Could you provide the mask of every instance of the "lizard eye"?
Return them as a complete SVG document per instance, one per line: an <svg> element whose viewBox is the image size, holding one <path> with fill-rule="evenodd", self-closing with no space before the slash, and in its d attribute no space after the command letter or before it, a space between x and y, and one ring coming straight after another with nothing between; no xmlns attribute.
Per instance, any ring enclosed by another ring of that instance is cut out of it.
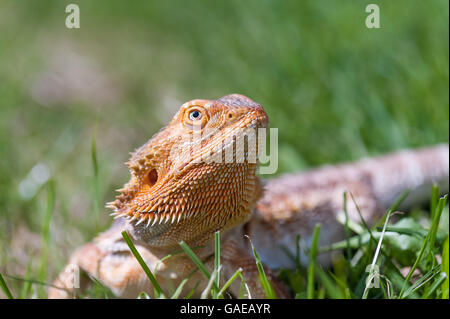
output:
<svg viewBox="0 0 450 319"><path fill-rule="evenodd" d="M194 110L189 113L189 119L193 121L201 119L202 115L198 110Z"/></svg>
<svg viewBox="0 0 450 319"><path fill-rule="evenodd" d="M190 129L199 129L203 128L206 123L208 119L207 113L206 112L202 107L198 106L194 106L189 109L186 112L184 116L184 124Z"/></svg>

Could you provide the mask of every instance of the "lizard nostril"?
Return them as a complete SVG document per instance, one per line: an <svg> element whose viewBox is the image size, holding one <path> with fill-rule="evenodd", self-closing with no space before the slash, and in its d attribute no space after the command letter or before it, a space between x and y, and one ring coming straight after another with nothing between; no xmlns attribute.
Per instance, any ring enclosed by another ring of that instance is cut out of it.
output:
<svg viewBox="0 0 450 319"><path fill-rule="evenodd" d="M158 178L158 174L156 170L157 169L152 169L148 174L148 179L150 186L152 186L156 183Z"/></svg>

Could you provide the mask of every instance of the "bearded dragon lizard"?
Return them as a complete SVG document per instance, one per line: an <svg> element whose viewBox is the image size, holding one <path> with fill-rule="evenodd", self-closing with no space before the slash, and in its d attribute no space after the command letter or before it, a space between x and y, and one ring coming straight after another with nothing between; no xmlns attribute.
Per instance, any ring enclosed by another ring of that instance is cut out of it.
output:
<svg viewBox="0 0 450 319"><path fill-rule="evenodd" d="M197 293L203 291L209 281L199 272L192 272L196 267L185 254L178 254L166 259L168 255L180 250L179 242L184 241L191 247L201 247L194 251L212 272L214 248L213 237L216 231L221 230L221 283L227 280L241 267L248 286L248 292L252 298L264 298L265 294L259 282L257 267L250 246L250 238L265 265L264 269L278 298L290 297L289 291L276 277L271 269L295 266L293 260L279 247L283 246L295 254L298 233L303 240L301 245L309 245L314 225L319 222L322 228L320 242L324 245L344 238L344 228L336 219L343 211L343 192L351 192L365 219L369 222L382 214L395 198L408 188L412 191L404 205L412 205L425 199L433 182L439 184L443 191L448 191L449 161L449 149L447 144L413 151L408 151L336 166L325 166L302 173L286 175L263 181L256 176L258 163L249 159L251 148L258 147L247 142L243 152L238 152L237 142L248 129L263 129L268 127L268 118L262 106L243 95L233 94L214 100L193 100L182 105L169 124L133 153L127 164L130 170L131 177L114 201L107 205L118 218L111 228L74 252L68 264L49 291L49 298L69 298L75 296L76 290L73 286L72 273L74 265L97 279L118 297L135 299L142 290L153 296L153 287L123 239L121 232L126 230L164 291L170 286L175 287L190 274L190 278L182 290L185 294L197 286ZM349 219L360 220L355 205L348 204ZM240 284L237 279L228 289L233 296L239 296ZM205 160L218 153L218 161ZM224 160L228 149L231 160ZM88 283L81 281L81 290ZM327 255L320 261L326 263Z"/></svg>

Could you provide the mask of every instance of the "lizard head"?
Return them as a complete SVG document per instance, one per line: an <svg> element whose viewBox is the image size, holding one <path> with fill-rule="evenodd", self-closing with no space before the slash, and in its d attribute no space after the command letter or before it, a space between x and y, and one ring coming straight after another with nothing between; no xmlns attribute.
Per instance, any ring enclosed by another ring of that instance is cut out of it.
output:
<svg viewBox="0 0 450 319"><path fill-rule="evenodd" d="M194 100L184 103L168 125L158 132L145 144L134 152L127 164L130 169L131 177L114 201L106 205L114 209L114 214L129 220L128 227L133 232L133 236L152 246L166 246L178 244L182 240L191 243L201 243L211 238L215 231L224 230L247 220L255 203L262 193L258 178L256 177L258 145L258 134L268 126L268 118L261 105L242 95L233 94L214 100Z"/></svg>

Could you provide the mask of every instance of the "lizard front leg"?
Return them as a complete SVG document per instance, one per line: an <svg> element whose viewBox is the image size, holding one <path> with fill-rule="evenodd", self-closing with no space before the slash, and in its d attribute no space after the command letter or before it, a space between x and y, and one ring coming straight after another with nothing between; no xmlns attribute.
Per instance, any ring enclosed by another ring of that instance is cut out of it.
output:
<svg viewBox="0 0 450 319"><path fill-rule="evenodd" d="M152 292L151 286L146 276L138 262L129 250L126 244L121 237L121 227L113 227L113 228L97 237L93 242L84 245L73 253L68 263L55 281L53 285L48 291L48 298L74 298L87 289L92 283L91 278L95 278L103 285L109 288L115 296L123 298L136 298L141 291ZM150 264L154 261L155 257L145 248L137 244L136 247L146 262Z"/></svg>
<svg viewBox="0 0 450 319"><path fill-rule="evenodd" d="M81 275L84 273L98 278L98 266L100 262L105 255L94 243L88 243L76 250L72 255L68 263L61 272L48 291L48 298L55 299L60 299L75 298L77 294L76 292L78 288L84 289L89 285L89 279Z"/></svg>

